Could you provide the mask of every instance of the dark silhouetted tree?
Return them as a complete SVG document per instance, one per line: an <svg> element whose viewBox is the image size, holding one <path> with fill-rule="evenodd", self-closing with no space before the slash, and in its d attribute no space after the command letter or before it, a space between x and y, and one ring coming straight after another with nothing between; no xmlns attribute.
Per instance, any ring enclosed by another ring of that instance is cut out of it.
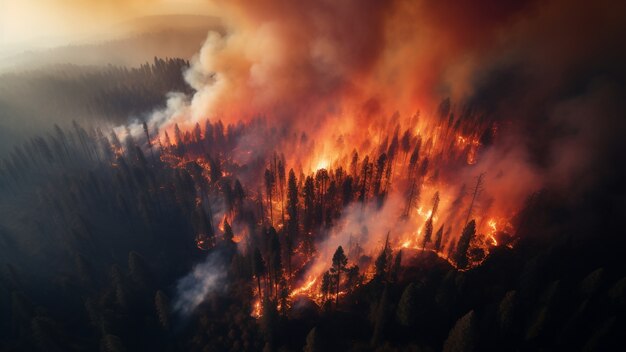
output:
<svg viewBox="0 0 626 352"><path fill-rule="evenodd" d="M267 198L268 206L270 213L270 223L273 227L273 206L272 197L275 180L275 178L274 174L270 169L266 169L265 172L264 176Z"/></svg>
<svg viewBox="0 0 626 352"><path fill-rule="evenodd" d="M278 295L278 284L282 275L282 264L281 247L278 235L274 227L270 227L268 231L269 241L270 239L269 248L269 265L273 279L276 298Z"/></svg>
<svg viewBox="0 0 626 352"><path fill-rule="evenodd" d="M443 350L445 352L471 352L475 350L475 323L474 311L472 310L457 321L452 329L444 343Z"/></svg>
<svg viewBox="0 0 626 352"><path fill-rule="evenodd" d="M371 341L372 346L376 346L380 345L384 338L393 311L390 300L388 287L386 286L376 308L375 318L374 323L374 328Z"/></svg>
<svg viewBox="0 0 626 352"><path fill-rule="evenodd" d="M389 232L386 237L385 244L381 252L377 258L375 262L375 278L379 280L384 281L387 279L388 267L390 263L391 255L391 250L389 246Z"/></svg>
<svg viewBox="0 0 626 352"><path fill-rule="evenodd" d="M508 336L512 331L512 329L515 323L518 307L518 300L516 291L512 290L507 292L501 301L498 307L498 320L500 332L503 336Z"/></svg>
<svg viewBox="0 0 626 352"><path fill-rule="evenodd" d="M424 226L424 236L422 242L422 251L424 251L427 244L427 243L431 242L432 235L433 229L433 222L432 217L433 216L429 217Z"/></svg>
<svg viewBox="0 0 626 352"><path fill-rule="evenodd" d="M259 299L262 299L261 282L261 277L265 276L266 272L266 265L264 260L259 249L255 248L253 255L253 275L257 278L258 291Z"/></svg>
<svg viewBox="0 0 626 352"><path fill-rule="evenodd" d="M317 328L313 327L307 335L306 339L306 343L303 350L305 352L321 352L325 350L321 347L321 340L318 335L317 330Z"/></svg>
<svg viewBox="0 0 626 352"><path fill-rule="evenodd" d="M289 219L287 225L287 236L286 242L287 246L286 250L287 256L287 261L288 277L291 277L291 259L292 245L299 235L299 220L298 211L299 207L298 190L296 177L292 168L289 172L287 191L287 211Z"/></svg>
<svg viewBox="0 0 626 352"><path fill-rule="evenodd" d="M226 243L233 243L234 234L232 228L226 219L224 219L224 231L223 238Z"/></svg>
<svg viewBox="0 0 626 352"><path fill-rule="evenodd" d="M437 253L438 252L442 249L441 247L443 234L443 230L444 226L442 224L436 233L435 238L434 249Z"/></svg>
<svg viewBox="0 0 626 352"><path fill-rule="evenodd" d="M277 340L280 329L279 324L279 318L276 301L273 300L266 297L263 302L263 313L260 320L261 330L265 336L265 338L271 349L276 345Z"/></svg>
<svg viewBox="0 0 626 352"><path fill-rule="evenodd" d="M393 265L391 269L390 276L391 281L396 282L400 279L399 278L401 268L402 254L402 250L399 250L396 255L394 261Z"/></svg>
<svg viewBox="0 0 626 352"><path fill-rule="evenodd" d="M340 284L341 272L345 270L348 260L341 245L339 246L333 256L332 261L331 273L335 276L336 302L336 306L338 306L339 294Z"/></svg>
<svg viewBox="0 0 626 352"><path fill-rule="evenodd" d="M465 227L463 231L456 247L456 251L455 260L459 268L463 268L467 267L468 263L468 251L470 244L472 240L475 235L475 220L471 220Z"/></svg>
<svg viewBox="0 0 626 352"><path fill-rule="evenodd" d="M328 297L331 290L331 274L327 271L323 274L322 281L320 286L320 290L321 292L323 297L323 301L329 300L328 299Z"/></svg>
<svg viewBox="0 0 626 352"><path fill-rule="evenodd" d="M346 282L348 293L350 293L354 290L356 286L360 284L360 278L359 267L356 265L352 265L346 269L346 272L347 282Z"/></svg>
<svg viewBox="0 0 626 352"><path fill-rule="evenodd" d="M414 283L410 283L405 289L402 294L400 299L396 313L396 317L399 324L405 327L410 328L414 326L417 319L417 292L417 288Z"/></svg>
<svg viewBox="0 0 626 352"><path fill-rule="evenodd" d="M155 304L156 314L161 325L165 330L168 330L170 325L170 310L169 299L162 290L157 290L155 297Z"/></svg>

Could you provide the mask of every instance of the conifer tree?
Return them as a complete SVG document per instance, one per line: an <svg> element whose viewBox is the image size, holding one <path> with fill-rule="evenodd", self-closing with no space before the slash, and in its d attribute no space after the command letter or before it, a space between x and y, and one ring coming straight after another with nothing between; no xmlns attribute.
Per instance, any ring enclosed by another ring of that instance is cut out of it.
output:
<svg viewBox="0 0 626 352"><path fill-rule="evenodd" d="M345 270L348 261L343 250L342 246L339 246L333 256L332 261L331 273L335 276L336 302L336 306L338 306L339 293L341 272Z"/></svg>
<svg viewBox="0 0 626 352"><path fill-rule="evenodd" d="M270 169L266 169L265 172L264 176L267 198L268 206L270 213L270 225L274 226L273 225L273 210L272 197L275 180L274 174Z"/></svg>
<svg viewBox="0 0 626 352"><path fill-rule="evenodd" d="M424 251L427 244L427 243L431 242L431 240L433 229L433 224L432 215L426 222L424 228L424 235L422 243L422 251Z"/></svg>
<svg viewBox="0 0 626 352"><path fill-rule="evenodd" d="M252 259L253 261L253 275L257 278L258 291L259 299L262 299L261 283L261 279L266 273L266 266L260 251L258 248L255 248Z"/></svg>
<svg viewBox="0 0 626 352"><path fill-rule="evenodd" d="M465 268L468 263L468 251L471 241L475 235L475 220L471 220L465 227L460 238L456 247L456 251L455 260L459 268Z"/></svg>
<svg viewBox="0 0 626 352"><path fill-rule="evenodd" d="M158 319L163 329L169 329L170 323L170 312L169 299L162 290L157 290L155 297L155 307Z"/></svg>
<svg viewBox="0 0 626 352"><path fill-rule="evenodd" d="M443 231L444 225L441 225L437 232L436 231L435 239L434 248L436 252L439 252L441 249L442 239L443 235Z"/></svg>
<svg viewBox="0 0 626 352"><path fill-rule="evenodd" d="M402 294L399 302L396 314L397 319L400 324L405 327L413 327L416 321L417 307L416 308L417 300L417 288L414 283L410 283L405 289Z"/></svg>
<svg viewBox="0 0 626 352"><path fill-rule="evenodd" d="M223 238L226 243L233 243L234 234L232 228L226 219L224 219L224 231Z"/></svg>
<svg viewBox="0 0 626 352"><path fill-rule="evenodd" d="M299 208L298 189L295 174L292 168L289 172L287 191L287 210L288 216L287 231L286 246L288 277L291 277L291 255L293 243L297 240L299 233L299 216L298 212Z"/></svg>
<svg viewBox="0 0 626 352"><path fill-rule="evenodd" d="M379 280L385 281L387 276L388 265L391 258L391 250L389 247L389 232L386 238L385 244L383 249L377 258L375 262L375 278Z"/></svg>
<svg viewBox="0 0 626 352"><path fill-rule="evenodd" d="M445 352L471 352L475 350L475 319L473 310L468 313L459 319L449 333L447 338L444 343L443 350Z"/></svg>
<svg viewBox="0 0 626 352"><path fill-rule="evenodd" d="M376 347L381 343L383 339L389 323L390 317L392 313L392 309L387 285L385 288L376 308L375 318L374 323L374 328L371 341L372 346Z"/></svg>

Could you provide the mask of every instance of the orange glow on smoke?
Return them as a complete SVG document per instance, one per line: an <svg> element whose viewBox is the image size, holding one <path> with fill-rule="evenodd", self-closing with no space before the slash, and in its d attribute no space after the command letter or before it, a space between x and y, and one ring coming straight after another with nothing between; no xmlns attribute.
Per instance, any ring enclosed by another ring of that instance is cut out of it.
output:
<svg viewBox="0 0 626 352"><path fill-rule="evenodd" d="M372 174L383 173L381 186L387 194L387 202L402 203L412 187L410 178L416 179L415 190L416 195L407 215L392 232L390 244L393 253L397 253L400 249L433 252L455 266L445 246L437 251L434 247L435 233L442 224L445 232L451 225L454 231L441 240L444 245L457 241L463 226L464 216L470 204L470 183L463 194L459 195L459 180L454 168L447 169L448 164L469 167L477 164L480 159L481 145L477 137L479 131L491 127L471 122L463 129L476 131L468 135L457 134L448 122L422 116L417 122L410 117L399 120L397 125L378 125L375 119L365 120L362 128L357 130L349 123L339 123L330 131L322 131L306 140L276 140L276 148L285 154L286 169L295 168L297 173L314 176L318 170L326 170L331 177L340 167L347 174L353 173L352 157L355 150L359 156L356 172L361 172L363 159L368 155ZM293 255L304 263L313 261L306 273L306 280L301 281L290 290L289 297L306 296L317 302L321 302L322 296L319 291L320 277L330 266L330 253L317 253L307 258L298 246ZM498 245L497 233L505 228L498 223L505 223L508 214L492 206L478 213L474 210L471 215L478 225L474 246L480 246L487 256L491 247ZM249 187L252 192L259 188L263 190L261 195L255 196L263 199L265 210L265 224L271 224L280 232L283 228L283 214L286 201L284 194L280 196L278 182L274 185L273 196L269 205L262 179L257 186ZM203 155L190 152L178 156L173 152L176 147L173 141L170 146L162 149L161 160L174 167L187 168L190 162L195 162L204 170L202 175L208 179L212 168ZM396 146L389 172L382 170L377 171L377 161L381 153L389 153L388 148L393 142ZM227 157L232 161L245 160L255 152L254 146L247 148L239 147L234 154ZM363 253L375 257L380 250L380 243L371 242L361 244ZM247 229L239 229L233 223L234 241L240 243L248 237ZM433 227L430 240L425 242L425 224L432 218ZM421 143L419 159L411 166L412 148ZM374 270L372 262L369 267L359 268L366 278L372 278ZM224 232L224 221L233 219L224 212L218 223L218 231ZM404 134L408 135L411 149L403 149L400 144ZM391 218L405 212L403 204L395 204L395 214L390 214ZM186 131L181 131L183 136L181 142L185 145L193 143ZM261 303L256 301L253 315L260 316ZM440 196L435 214L432 201L436 193ZM481 261L470 261L470 266L479 265ZM198 247L204 250L204 242L198 241ZM276 167L271 159L267 168ZM222 170L223 177L229 174ZM358 258L349 258L353 263ZM416 123L411 129L409 123ZM377 236L384 236L385 230Z"/></svg>

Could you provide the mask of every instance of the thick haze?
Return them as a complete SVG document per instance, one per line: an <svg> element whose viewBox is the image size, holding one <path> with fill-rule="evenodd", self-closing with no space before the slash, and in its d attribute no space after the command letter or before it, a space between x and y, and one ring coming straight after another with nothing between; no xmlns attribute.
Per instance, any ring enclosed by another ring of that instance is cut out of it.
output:
<svg viewBox="0 0 626 352"><path fill-rule="evenodd" d="M65 128L74 120L86 126L91 124L104 125L123 122L136 115L136 111L120 118L108 111L111 106L125 106L132 111L143 106L141 113L147 113L165 103L167 89L178 89L172 82L182 81L182 68L175 73L176 79L159 77L159 85L169 86L161 95L148 97L156 103L146 107L145 95L139 87L152 86L135 74L132 82L123 73L111 74L118 67L134 68L154 62L154 57L190 59L203 43L209 30L220 31L220 21L205 1L125 1L31 0L20 1L0 0L0 156L4 157L13 147L34 135L48 133L56 123ZM125 89L130 91L125 96L121 95ZM133 101L132 105L123 101Z"/></svg>
<svg viewBox="0 0 626 352"><path fill-rule="evenodd" d="M15 46L29 47L63 45L91 39L95 36L123 35L119 27L119 23L139 17L170 14L185 14L208 15L213 13L206 1L194 0L175 1L171 0L106 0L100 1L78 0L24 0L20 1L0 0L0 51Z"/></svg>
<svg viewBox="0 0 626 352"><path fill-rule="evenodd" d="M226 35L211 32L185 77L197 92L189 102L179 95L171 97L166 111L158 112L152 122L161 130L172 130L174 123L187 130L208 118L234 124L263 115L277 128L303 130L317 142L314 149L306 150L308 161L327 148L334 159L343 157L366 143L383 144L372 131L386 133L397 124L420 130L411 122L416 111L422 111L422 119L434 121L440 101L450 96L457 117L470 107L475 114L484 114L484 120L498 122L498 143L480 156L476 165L452 172L453 183L460 183L486 171L486 191L496 197L491 207L507 215L520 209L526 196L545 187L558 190L574 200L596 190L599 185L622 175L612 170L623 161L619 137L624 130L624 38L626 5L604 0L583 5L562 0L505 2L497 1L334 1L298 2L275 0L217 2L227 27ZM387 229L398 230L396 216L353 218L348 210L334 234L320 251L319 261L310 270L311 277L318 277L337 245L343 244L364 225L374 228L377 236L369 241L379 243ZM278 149L289 155L295 147L275 136L256 150ZM398 203L391 194L382 213L396 214Z"/></svg>
<svg viewBox="0 0 626 352"><path fill-rule="evenodd" d="M561 0L504 2L496 1L341 1L294 2L277 0L218 2L219 11L228 27L227 35L211 33L185 78L197 91L189 105L176 96L165 114L159 113L155 122L160 127L171 128L175 122L188 129L208 117L233 122L263 114L282 125L303 127L313 135L328 133L359 134L364 128L388 125L391 114L397 110L405 123L419 109L427 119L433 117L440 101L449 96L457 113L468 106L500 122L511 151L501 151L501 156L515 169L515 160L544 169L545 185L580 185L591 166L615 148L615 131L623 131L624 73L625 54L623 41L625 4L612 1L599 1L583 4Z"/></svg>

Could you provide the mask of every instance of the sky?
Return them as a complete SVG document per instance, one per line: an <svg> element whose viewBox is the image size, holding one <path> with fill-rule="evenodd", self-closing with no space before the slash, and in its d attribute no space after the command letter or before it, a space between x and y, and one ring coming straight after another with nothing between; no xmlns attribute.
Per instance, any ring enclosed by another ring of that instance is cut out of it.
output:
<svg viewBox="0 0 626 352"><path fill-rule="evenodd" d="M89 39L90 36L114 33L116 25L134 18L153 15L178 14L211 15L215 12L207 0L57 0L0 0L0 49L6 49L12 46L50 46L63 45L82 40Z"/></svg>

